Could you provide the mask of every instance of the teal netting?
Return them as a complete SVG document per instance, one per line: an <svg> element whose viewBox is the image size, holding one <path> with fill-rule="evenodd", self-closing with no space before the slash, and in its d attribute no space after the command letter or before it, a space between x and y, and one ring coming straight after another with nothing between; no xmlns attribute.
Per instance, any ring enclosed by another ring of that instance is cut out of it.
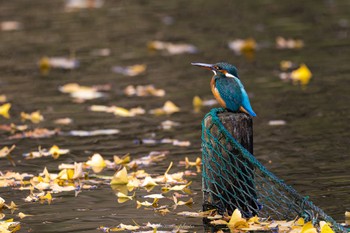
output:
<svg viewBox="0 0 350 233"><path fill-rule="evenodd" d="M308 198L301 195L292 187L287 185L268 170L228 132L218 117L218 113L223 112L223 109L212 109L205 117L202 124L203 185L204 209L215 208L221 213L228 212L230 215L237 207L246 218L255 215L266 218L268 217L277 220L292 220L299 216L316 224L321 220L331 223L333 228L336 232L348 232L345 228L329 216L321 209L314 205ZM204 122L209 117L211 117L211 121Z"/></svg>

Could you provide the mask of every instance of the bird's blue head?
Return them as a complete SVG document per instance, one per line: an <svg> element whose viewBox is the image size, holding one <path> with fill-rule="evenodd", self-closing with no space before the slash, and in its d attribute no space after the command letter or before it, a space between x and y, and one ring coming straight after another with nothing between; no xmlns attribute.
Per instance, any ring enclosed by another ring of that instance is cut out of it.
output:
<svg viewBox="0 0 350 233"><path fill-rule="evenodd" d="M223 74L224 76L229 77L234 77L239 78L238 76L237 69L234 65L224 62L219 62L214 64L198 63L191 63L192 65L201 67L207 69L211 70L216 74L219 72Z"/></svg>

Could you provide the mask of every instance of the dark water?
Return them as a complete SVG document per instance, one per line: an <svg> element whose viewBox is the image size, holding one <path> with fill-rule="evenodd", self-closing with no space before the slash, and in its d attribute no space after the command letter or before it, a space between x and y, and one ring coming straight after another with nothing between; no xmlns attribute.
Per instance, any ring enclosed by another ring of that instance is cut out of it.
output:
<svg viewBox="0 0 350 233"><path fill-rule="evenodd" d="M40 110L46 120L39 125L51 129L58 127L52 123L56 118L69 117L75 121L72 125L60 127L62 131L116 128L122 132L117 135L85 137L54 136L50 138L9 140L7 132L0 132L1 146L16 144L16 148L12 155L18 166L12 167L5 158L0 160L0 169L37 174L46 166L51 172L56 172L59 164L86 160L94 153L99 153L109 160L115 154L130 153L135 159L155 150L170 150L166 160L145 169L150 173L164 173L170 161L174 162L173 172L184 170L177 164L187 156L191 161L200 155L200 123L209 106L200 113L193 113L192 99L196 94L205 99L212 99L209 87L210 73L191 66L192 61L208 62L227 61L235 64L251 98L252 105L258 116L254 121L254 149L256 157L273 172L304 195L309 195L312 201L340 222L344 222L344 211L350 210L349 107L350 2L345 0L303 1L284 2L271 0L258 1L135 1L106 1L102 8L77 11L68 13L64 11L64 1L28 1L14 0L2 2L0 6L0 21L15 20L23 23L23 29L12 32L0 32L0 94L5 94L12 104L10 121L0 117L1 125L12 122L20 124L19 114L23 111L28 112ZM195 202L191 209L183 206L163 217L150 210L136 209L134 200L119 205L110 185L100 185L96 190L84 191L75 198L73 192L65 192L54 195L55 199L51 205L35 203L24 203L23 199L29 192L0 188L0 196L9 201L14 200L20 207L20 211L34 216L21 220L23 232L95 232L100 225L115 226L120 223L133 224L133 220L140 224L148 222L189 226L191 231L201 232L203 228L201 220L177 216L176 212L184 210L197 211L201 209L201 175L187 178L193 181L191 188L196 193L193 197ZM88 107L94 104L115 105L128 108L140 106L148 110L162 106L166 100L173 100L182 110L170 116L155 116L147 114L131 118L115 117L111 114L88 111ZM313 74L313 79L305 90L278 79L279 61L288 59L298 63L307 63ZM60 93L57 87L72 82L88 86L106 84L113 86L106 97L79 104L73 102L69 95ZM48 76L42 76L37 67L37 61L43 56L67 56L73 52L81 62L81 67L71 71L52 70ZM147 43L154 39L167 41L191 43L198 47L200 53L165 56L158 52L152 53L147 48ZM242 56L236 56L226 46L230 39L253 37L261 45L253 62L248 61ZM166 97L124 97L122 90L129 84L153 84L166 90ZM21 154L35 150L40 146L48 148L55 144L72 152L57 159L45 158L34 160L24 160ZM153 137L157 139L168 137L191 141L191 147L177 147L169 145L142 145L134 143L135 139ZM141 76L127 77L111 72L111 66L132 64L147 63L147 72ZM300 50L275 50L274 43L276 36L304 39L305 47ZM164 131L157 128L161 122L167 119L180 122L182 126L170 131ZM111 56L103 57L91 56L91 50L110 47ZM288 123L283 126L268 126L269 120L284 120ZM169 25L163 22L169 20L173 22Z"/></svg>

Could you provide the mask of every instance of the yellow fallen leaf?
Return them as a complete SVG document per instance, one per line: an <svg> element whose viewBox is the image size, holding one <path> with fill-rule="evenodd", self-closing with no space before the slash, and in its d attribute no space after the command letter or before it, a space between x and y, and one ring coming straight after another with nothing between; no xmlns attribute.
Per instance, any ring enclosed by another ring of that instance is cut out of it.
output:
<svg viewBox="0 0 350 233"><path fill-rule="evenodd" d="M242 228L249 227L249 226L246 219L242 218L242 215L239 209L235 209L235 210L232 214L231 218L227 225L228 225L229 228L237 229Z"/></svg>
<svg viewBox="0 0 350 233"><path fill-rule="evenodd" d="M117 185L128 184L129 180L128 182L128 179L126 167L123 167L122 169L114 174L112 179L110 183L112 185Z"/></svg>
<svg viewBox="0 0 350 233"><path fill-rule="evenodd" d="M158 185L152 177L148 176L144 179L144 180L140 186L143 187L157 186Z"/></svg>
<svg viewBox="0 0 350 233"><path fill-rule="evenodd" d="M42 200L47 200L47 201L49 205L52 201L52 196L50 192L47 192L46 195L42 196L39 196L39 199Z"/></svg>
<svg viewBox="0 0 350 233"><path fill-rule="evenodd" d="M49 150L49 152L55 160L56 159L57 159L60 155L69 153L69 149L60 149L57 145L53 145Z"/></svg>
<svg viewBox="0 0 350 233"><path fill-rule="evenodd" d="M317 233L317 230L316 229L311 222L307 222L302 228L301 231L301 233Z"/></svg>
<svg viewBox="0 0 350 233"><path fill-rule="evenodd" d="M32 215L24 214L23 212L19 212L17 215L18 217L22 219L29 216L34 216Z"/></svg>
<svg viewBox="0 0 350 233"><path fill-rule="evenodd" d="M298 82L303 86L307 85L312 77L312 74L308 67L304 64L301 64L299 68L295 70L291 73L291 79L292 79L294 83L298 83Z"/></svg>
<svg viewBox="0 0 350 233"><path fill-rule="evenodd" d="M36 112L28 113L30 114L23 112L21 112L21 117L22 121L30 120L31 122L36 124L39 123L44 120L43 114L42 116L40 112L41 111L34 111Z"/></svg>
<svg viewBox="0 0 350 233"><path fill-rule="evenodd" d="M174 204L179 206L184 205L189 206L193 204L193 199L191 198L187 201L179 201Z"/></svg>
<svg viewBox="0 0 350 233"><path fill-rule="evenodd" d="M131 231L136 230L138 230L140 227L139 226L127 225L121 223L119 226L119 227L124 229L127 230Z"/></svg>
<svg viewBox="0 0 350 233"><path fill-rule="evenodd" d="M90 166L93 170L93 171L97 173L103 170L104 167L106 167L106 163L101 155L97 153L95 153L91 158L91 159L86 162L86 165Z"/></svg>
<svg viewBox="0 0 350 233"><path fill-rule="evenodd" d="M200 111L203 106L203 102L201 98L199 96L195 96L193 99L192 103L194 108L195 113L196 112L200 112Z"/></svg>
<svg viewBox="0 0 350 233"><path fill-rule="evenodd" d="M320 221L319 225L320 224L321 233L334 233L334 232L330 226L329 224L324 221Z"/></svg>
<svg viewBox="0 0 350 233"><path fill-rule="evenodd" d="M80 163L74 162L74 174L72 178L73 179L81 178L84 177L83 167L83 163Z"/></svg>
<svg viewBox="0 0 350 233"><path fill-rule="evenodd" d="M6 103L0 106L0 115L4 117L5 118L9 119L10 118L9 111L11 107L11 104L10 103Z"/></svg>
<svg viewBox="0 0 350 233"><path fill-rule="evenodd" d="M13 144L10 148L6 146L1 149L0 150L0 158L3 158L9 156L10 153L14 150L16 146L14 145Z"/></svg>
<svg viewBox="0 0 350 233"><path fill-rule="evenodd" d="M120 157L116 155L113 156L115 164L119 165L121 164L125 164L130 162L130 155L129 153L127 154L123 155L125 156Z"/></svg>
<svg viewBox="0 0 350 233"><path fill-rule="evenodd" d="M121 192L119 192L116 194L118 198L118 203L123 203L129 200L133 200L134 196L135 198L135 192L132 196L128 196Z"/></svg>
<svg viewBox="0 0 350 233"><path fill-rule="evenodd" d="M350 218L350 211L346 211L345 214L345 218Z"/></svg>
<svg viewBox="0 0 350 233"><path fill-rule="evenodd" d="M6 95L0 95L0 103L6 102L7 100L7 99Z"/></svg>
<svg viewBox="0 0 350 233"><path fill-rule="evenodd" d="M180 108L174 104L174 103L170 101L166 101L162 108L159 108L151 110L150 113L156 115L165 115L165 114L169 115L180 111Z"/></svg>

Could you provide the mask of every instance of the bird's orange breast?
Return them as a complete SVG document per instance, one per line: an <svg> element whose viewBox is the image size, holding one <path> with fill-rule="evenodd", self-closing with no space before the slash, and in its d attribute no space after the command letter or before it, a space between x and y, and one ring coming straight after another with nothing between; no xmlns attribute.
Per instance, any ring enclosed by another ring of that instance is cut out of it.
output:
<svg viewBox="0 0 350 233"><path fill-rule="evenodd" d="M219 103L222 107L226 108L226 104L224 100L221 98L220 94L217 89L215 84L215 80L216 79L212 78L210 83L211 89L212 92L214 96Z"/></svg>

